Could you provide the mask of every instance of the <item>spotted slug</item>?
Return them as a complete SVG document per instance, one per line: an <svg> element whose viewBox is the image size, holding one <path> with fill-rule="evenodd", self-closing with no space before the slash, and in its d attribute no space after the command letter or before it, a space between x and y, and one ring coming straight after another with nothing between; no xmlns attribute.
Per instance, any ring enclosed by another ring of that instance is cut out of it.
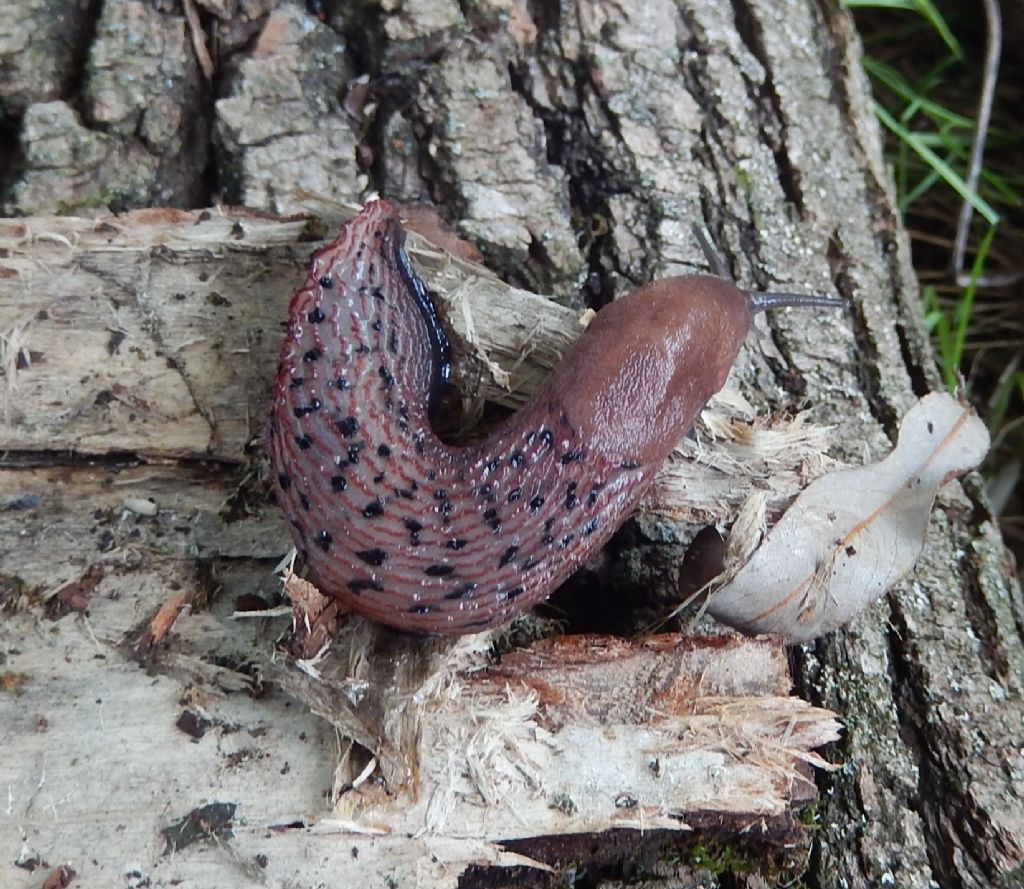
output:
<svg viewBox="0 0 1024 889"><path fill-rule="evenodd" d="M314 254L306 281L291 300L268 428L268 445L276 496L313 583L354 611L396 628L430 634L465 634L501 624L545 598L608 540L630 513L659 468L711 395L721 388L747 334L752 311L792 304L837 305L831 298L760 294L752 298L721 277L695 276L657 280L602 308L537 395L487 436L462 447L444 443L432 430L429 413L448 374L449 345L434 305L404 250L405 234L394 206L378 199L342 227L337 239Z"/></svg>

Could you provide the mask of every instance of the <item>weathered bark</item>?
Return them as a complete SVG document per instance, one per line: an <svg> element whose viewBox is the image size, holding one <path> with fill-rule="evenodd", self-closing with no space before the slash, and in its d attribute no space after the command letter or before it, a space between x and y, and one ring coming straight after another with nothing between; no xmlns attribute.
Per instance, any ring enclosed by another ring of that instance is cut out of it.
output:
<svg viewBox="0 0 1024 889"><path fill-rule="evenodd" d="M204 205L220 198L278 212L313 211L331 223L370 186L401 202L434 201L509 281L574 301L580 292L606 296L654 276L704 267L689 225L704 222L745 286L841 293L855 306L848 317L780 314L737 363L735 382L764 415L809 408L814 422L836 426L832 454L855 463L883 452L913 397L939 384L919 317L917 293L857 58L860 49L845 12L813 3L619 3L411 2L328 9L326 24L288 3L204 4L225 16L203 20L223 51L213 85L202 87L183 15L140 1L105 4L76 31L82 50L12 62L20 43L1 44L5 125L20 125L19 162L3 180L9 212L42 213L85 206ZM55 733L45 701L75 700L52 711L69 721L89 707L91 741L62 751L100 769L117 768L115 740L103 734L109 700L88 690L105 675L131 689L145 676L109 646L134 636L176 585L221 596L219 607L180 618L143 706L119 700L110 723L174 739L166 719L182 708L178 675L199 676L184 692L186 709L216 711L218 745L164 744L166 788L134 788L153 807L186 779L193 756L224 775L216 796L197 797L196 806L241 796L255 775L268 798L267 813L293 821L296 794L313 805L326 780L311 755L289 757L289 749L329 743L322 723L274 694L257 709L233 692L254 644L220 616L236 596L256 590L274 598L268 562L281 526L234 467L261 428L279 318L304 252L296 222L279 249L243 256L244 285L265 295L234 317L211 254L208 280L183 291L173 288L175 257L201 250L202 223L189 243L54 276L47 262L61 243L75 264L76 240L94 228L32 220L26 229L6 228L4 341L6 352L4 598L57 588L101 562L107 572L85 618L67 618L37 639L25 613L5 621L0 672L34 707L15 723ZM845 739L825 754L844 768L817 778L822 791L807 882L817 886L1010 886L1022 880L1024 616L1001 541L975 481L941 496L924 556L912 576L851 627L793 653L794 678L805 699L842 716ZM619 598L640 587L668 599L673 563L695 530L654 510L619 540L610 572ZM60 791L47 783L46 743L36 743L30 772L4 776L4 785L39 788L15 816L0 871L15 887L38 879L10 865L24 849L60 864L61 849L35 849L32 833L60 809ZM533 332L495 315L485 328L507 331L462 380L497 401L502 376ZM32 19L35 6L0 4L2 19L61 46L57 17ZM340 105L339 92L351 75L366 72L379 109L356 102L357 123ZM154 75L125 78L123 54L134 39L149 44ZM370 840L402 861L436 854L429 841ZM729 522L728 499L714 496L687 518ZM194 857L196 883L222 876L223 859ZM631 872L637 879L684 880L643 858ZM527 392L553 358L550 353L512 381ZM71 343L86 368L71 375L56 358ZM154 836L136 866L146 872L165 844ZM19 701L1 690L5 729ZM208 133L215 132L216 172L207 171ZM261 749L278 752L270 771L256 759ZM138 503L149 497L160 507L154 518ZM288 768L288 784L265 780Z"/></svg>

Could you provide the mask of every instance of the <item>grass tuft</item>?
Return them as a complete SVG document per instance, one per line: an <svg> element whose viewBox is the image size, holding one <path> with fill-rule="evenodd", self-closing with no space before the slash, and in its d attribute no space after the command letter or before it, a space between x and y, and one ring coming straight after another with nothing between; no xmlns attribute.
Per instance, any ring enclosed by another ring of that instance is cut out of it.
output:
<svg viewBox="0 0 1024 889"><path fill-rule="evenodd" d="M1024 492L1021 480L1024 446L1024 321L1020 295L1024 287L1024 167L1024 129L1019 112L1024 96L1024 56L1009 42L994 83L991 117L978 170L972 170L972 150L977 120L987 121L986 78L993 79L993 54L987 43L991 22L977 5L925 0L845 0L854 13L865 46L864 69L872 80L876 97L875 112L887 134L886 151L897 188L899 206L912 241L915 268L922 285L922 314L934 341L945 385L952 390L963 388L985 418L995 442L985 469L993 481L992 498L1007 540L1024 565ZM958 245L958 222L963 214L970 223ZM972 210L969 218L963 208L965 201Z"/></svg>

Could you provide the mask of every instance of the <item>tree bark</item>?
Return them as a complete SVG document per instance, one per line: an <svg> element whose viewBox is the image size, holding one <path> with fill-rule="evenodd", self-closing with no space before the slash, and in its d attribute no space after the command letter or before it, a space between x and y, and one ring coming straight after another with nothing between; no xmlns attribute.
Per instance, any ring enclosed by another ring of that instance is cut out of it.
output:
<svg viewBox="0 0 1024 889"><path fill-rule="evenodd" d="M95 223L5 222L3 255L5 378L3 600L10 608L24 596L75 602L64 586L100 563L107 574L65 648L19 613L0 636L0 676L8 689L39 687L41 679L86 708L101 741L105 701L90 698L88 659L95 656L130 689L144 674L111 654L110 639L132 640L176 585L222 602L179 623L135 723L129 701L116 701L114 723L144 733L170 712L216 713L217 751L196 745L199 767L223 770L222 792L243 794L265 730L275 736L276 766L311 802L324 779L311 758L287 751L331 742L322 722L273 696L259 716L234 691L259 688L259 677L245 677L252 644L271 645L264 623L242 645L223 605L252 590L274 599L268 561L282 539L277 517L252 491L246 445L261 433L280 319L310 237L327 232L372 188L401 204L431 203L480 249L497 276L576 308L655 277L705 268L690 225L706 225L742 287L842 294L853 304L847 316L777 314L736 365L733 382L764 416L808 410L814 424L835 427L831 454L854 464L882 455L914 398L941 385L919 313L918 295L849 16L833 3L563 2L396 0L370 5L198 2L203 32L192 31L178 3L25 4L0 1L0 21L14 23L0 52L5 208L12 215L156 206L201 207L225 201L279 214L314 213L328 228L293 221L276 249L258 217L238 219L243 282L267 296L238 316L217 280L217 252L193 291L176 290L167 266L202 249L203 224L162 253L144 218L108 219L112 242L138 236L147 256L93 267L76 259L79 239L96 239ZM1024 701L1024 612L1013 572L976 477L943 491L915 573L850 627L792 652L793 682L806 701L839 714L846 734L823 754L843 768L817 774L820 797L805 883L816 886L1013 886L1024 880ZM593 575L623 595L643 588L656 611L675 595L673 567L697 529L682 518L727 524L750 480L674 519L650 502ZM519 371L526 332L498 314L479 343L463 328L462 392L504 403L534 387L559 347ZM33 825L60 807L45 784L45 742L30 774L4 775L4 785L39 785L12 826L0 871L12 886L35 885L25 862L62 855L33 845ZM622 848L594 878L688 886L701 862L676 870ZM69 297L46 263L43 247L68 250L78 286L96 276L95 303ZM163 724L168 787L187 778L190 755ZM423 838L406 844L376 841L398 860L443 856ZM163 847L162 837L124 867L140 881ZM20 713L16 725L57 732L41 708ZM47 667L18 668L26 649L49 643ZM259 229L274 258L245 253L246 236ZM86 367L72 377L57 358L71 343ZM200 883L223 873L213 854L190 875ZM205 80L195 41L212 49L216 74ZM234 861L248 880L265 868L257 858ZM176 666L199 677L183 689L167 670ZM268 810L293 812L277 785ZM1 690L5 727L19 700ZM477 849L479 860L509 866L493 849ZM542 310L565 322L576 313L553 304ZM502 883L498 872L474 871L473 879ZM729 873L700 879L734 886ZM151 225L181 222L162 212ZM167 798L148 786L142 800ZM368 94L353 78L368 74Z"/></svg>

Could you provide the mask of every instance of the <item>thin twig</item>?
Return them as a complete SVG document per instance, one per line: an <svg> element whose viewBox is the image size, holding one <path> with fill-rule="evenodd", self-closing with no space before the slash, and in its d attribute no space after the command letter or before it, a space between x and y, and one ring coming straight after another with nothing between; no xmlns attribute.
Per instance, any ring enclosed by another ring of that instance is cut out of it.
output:
<svg viewBox="0 0 1024 889"><path fill-rule="evenodd" d="M192 0L183 0L183 8L188 25L192 42L198 63L207 81L212 81L215 70L215 66L208 49L206 42L206 37L197 11Z"/></svg>
<svg viewBox="0 0 1024 889"><path fill-rule="evenodd" d="M976 192L980 178L982 158L990 122L995 88L998 78L1002 39L1001 15L998 0L983 0L987 22L985 63L981 93L979 97L976 120L967 175L965 183L969 191ZM965 199L960 210L952 260L953 270L958 287L970 286L972 273L964 268L966 248L973 212L972 204ZM1004 286L1022 278L1024 271L982 274L975 281L975 286Z"/></svg>

